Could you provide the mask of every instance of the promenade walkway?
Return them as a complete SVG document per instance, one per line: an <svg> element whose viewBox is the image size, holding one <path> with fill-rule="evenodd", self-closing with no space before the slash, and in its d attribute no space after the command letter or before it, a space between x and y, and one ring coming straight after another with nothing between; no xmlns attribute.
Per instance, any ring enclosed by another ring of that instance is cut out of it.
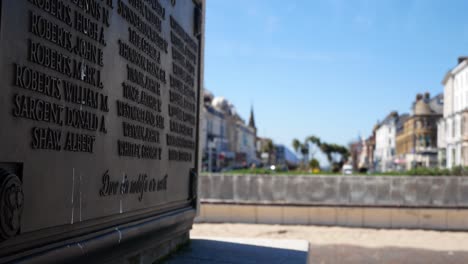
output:
<svg viewBox="0 0 468 264"><path fill-rule="evenodd" d="M463 264L468 263L468 232L449 232L414 230L397 230L352 228L334 227L300 226L261 225L245 224L195 224L190 236L229 237L235 237L261 239L307 240L310 244L310 263L330 264L335 263L349 263L353 264L370 263L409 263L413 264L440 263Z"/></svg>

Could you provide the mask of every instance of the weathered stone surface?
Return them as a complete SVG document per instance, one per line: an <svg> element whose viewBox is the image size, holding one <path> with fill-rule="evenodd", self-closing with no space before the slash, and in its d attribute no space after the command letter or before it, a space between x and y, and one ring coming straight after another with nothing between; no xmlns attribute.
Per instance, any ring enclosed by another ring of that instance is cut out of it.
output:
<svg viewBox="0 0 468 264"><path fill-rule="evenodd" d="M322 177L321 178L324 183L324 198L321 202L325 203L326 204L331 204L335 203L336 199L336 198L339 194L339 178L335 177L331 177L326 176Z"/></svg>
<svg viewBox="0 0 468 264"><path fill-rule="evenodd" d="M307 192L302 200L303 202L307 203L322 204L335 203L338 196L339 183L339 179L335 177L321 176L317 176L312 179L308 176L305 176L301 184L307 188Z"/></svg>
<svg viewBox="0 0 468 264"><path fill-rule="evenodd" d="M265 194L265 192L270 191L273 201L275 201L279 203L285 203L287 202L288 192L287 185L288 179L284 177L279 176L268 176L263 183L267 183L268 179L272 182L271 189L267 190L263 190ZM262 200L265 202L270 202L267 200Z"/></svg>
<svg viewBox="0 0 468 264"><path fill-rule="evenodd" d="M417 179L413 177L409 177L404 179L400 179L401 188L402 204L403 205L410 205L414 206L418 205L417 201L417 197L418 193L417 194L418 188L418 179Z"/></svg>
<svg viewBox="0 0 468 264"><path fill-rule="evenodd" d="M391 191L392 189L391 181L392 180L387 177L377 177L376 184L376 197L374 202L377 203L377 201L380 203L391 205L392 203Z"/></svg>
<svg viewBox="0 0 468 264"><path fill-rule="evenodd" d="M339 184L337 202L339 204L346 205L350 203L351 189L352 179L349 177L340 177L339 180Z"/></svg>
<svg viewBox="0 0 468 264"><path fill-rule="evenodd" d="M462 206L459 202L458 195L458 177L447 177L446 182L446 186L441 188L445 191L443 191L443 204L449 206ZM465 204L465 206L468 206L468 204Z"/></svg>
<svg viewBox="0 0 468 264"><path fill-rule="evenodd" d="M210 177L200 177L199 180L199 189L200 193L199 194L201 198L209 198L211 195L212 197L212 184L213 182Z"/></svg>
<svg viewBox="0 0 468 264"><path fill-rule="evenodd" d="M410 176L406 177L388 176L308 176L300 175L296 176L276 175L220 175L214 174L202 176L201 184L208 184L209 188L202 187L202 190L210 190L210 193L202 193L201 197L210 201L246 203L279 204L350 206L374 206L379 207L383 206L412 207L468 207L468 177L446 177Z"/></svg>
<svg viewBox="0 0 468 264"><path fill-rule="evenodd" d="M234 199L237 200L247 200L253 202L257 202L259 201L258 190L257 177L253 177L249 175L243 176L240 175L235 177L233 185L234 187Z"/></svg>
<svg viewBox="0 0 468 264"><path fill-rule="evenodd" d="M458 179L458 196L459 206L468 206L468 178L464 178L460 177Z"/></svg>
<svg viewBox="0 0 468 264"><path fill-rule="evenodd" d="M294 179L289 179L285 177L280 176L283 180L284 185L286 186L285 199L284 199L286 203L299 204L303 202L307 202L306 197L307 199L307 192L309 191L306 187L304 178L303 176L299 176L292 178Z"/></svg>
<svg viewBox="0 0 468 264"><path fill-rule="evenodd" d="M444 197L445 189L448 188L448 178L431 178L430 191L429 199L430 199L429 203L436 206L440 206L444 205Z"/></svg>
<svg viewBox="0 0 468 264"><path fill-rule="evenodd" d="M199 153L200 106L203 98L204 0L178 1L90 0L85 1L53 0L0 1L0 72L2 81L0 89L0 263L16 263L19 258L29 263L98 263L115 262L105 250L115 250L114 255L135 253L135 247L152 248L165 241L189 231L196 213ZM203 178L201 190L213 192L220 190L216 197L233 200L233 191L227 192L228 186L223 178L212 186Z"/></svg>
<svg viewBox="0 0 468 264"><path fill-rule="evenodd" d="M366 181L364 177L353 178L353 176L348 177L351 183L350 195L350 199L349 204L356 204L360 205L364 204L364 198L368 189L370 186L366 185Z"/></svg>
<svg viewBox="0 0 468 264"><path fill-rule="evenodd" d="M432 188L432 178L430 177L418 177L418 178L413 181L415 181L416 189L415 194L416 192L416 199L415 204L418 205L432 205L433 193L431 192Z"/></svg>
<svg viewBox="0 0 468 264"><path fill-rule="evenodd" d="M212 197L216 197L217 199L234 201L234 184L235 176L225 175L216 175L212 177L212 182L211 193Z"/></svg>
<svg viewBox="0 0 468 264"><path fill-rule="evenodd" d="M399 206L403 204L404 204L403 199L403 191L404 193L403 186L403 181L404 180L399 177L390 177L392 178L388 178L390 186L390 194L391 198L390 201L390 205L395 206Z"/></svg>

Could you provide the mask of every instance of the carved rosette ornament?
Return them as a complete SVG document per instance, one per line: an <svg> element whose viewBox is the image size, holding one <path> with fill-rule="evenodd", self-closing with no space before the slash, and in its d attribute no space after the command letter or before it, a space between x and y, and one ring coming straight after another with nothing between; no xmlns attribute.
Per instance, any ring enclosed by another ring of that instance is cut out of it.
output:
<svg viewBox="0 0 468 264"><path fill-rule="evenodd" d="M8 239L13 237L17 235L20 229L21 217L23 211L24 203L24 197L22 188L22 184L19 178L14 174L10 173L5 170L0 168L0 242Z"/></svg>

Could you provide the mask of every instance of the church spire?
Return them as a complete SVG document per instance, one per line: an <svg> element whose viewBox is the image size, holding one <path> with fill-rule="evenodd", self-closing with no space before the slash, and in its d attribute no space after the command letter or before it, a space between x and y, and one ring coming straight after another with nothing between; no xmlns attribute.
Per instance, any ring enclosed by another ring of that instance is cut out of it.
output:
<svg viewBox="0 0 468 264"><path fill-rule="evenodd" d="M248 126L253 128L256 129L254 114L253 106L251 106L251 110L250 115L249 122Z"/></svg>

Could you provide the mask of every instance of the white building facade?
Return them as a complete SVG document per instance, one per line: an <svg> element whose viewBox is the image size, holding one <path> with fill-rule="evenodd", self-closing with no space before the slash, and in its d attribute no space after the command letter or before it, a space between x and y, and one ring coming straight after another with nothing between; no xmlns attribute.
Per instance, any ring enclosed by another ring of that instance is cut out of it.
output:
<svg viewBox="0 0 468 264"><path fill-rule="evenodd" d="M397 112L391 112L383 121L379 123L375 131L375 142L374 159L375 169L380 172L386 172L396 170L396 165L395 161L396 157L396 138L398 122L402 121L402 118L405 118L409 115L404 114L400 117Z"/></svg>
<svg viewBox="0 0 468 264"><path fill-rule="evenodd" d="M252 110L249 124L246 124L237 113L234 106L227 100L222 97L215 97L209 92L205 90L204 99L204 106L202 112L201 128L200 139L203 152L202 157L203 171L219 171L223 169L229 169L249 166L253 163L258 163L256 148L256 139L257 141L256 129Z"/></svg>
<svg viewBox="0 0 468 264"><path fill-rule="evenodd" d="M241 164L238 165L249 165L257 162L256 143L256 134L254 128L246 125L243 121L238 121L236 125L237 140L236 149L237 154L238 152L237 162Z"/></svg>
<svg viewBox="0 0 468 264"><path fill-rule="evenodd" d="M218 110L211 105L212 95L208 93L205 96L206 103L205 103L201 113L202 117L201 122L201 129L200 138L201 142L200 146L202 147L203 153L202 158L203 170L210 171L217 171L223 166L222 161L219 157L227 150L226 127L226 121L224 113Z"/></svg>
<svg viewBox="0 0 468 264"><path fill-rule="evenodd" d="M386 123L380 125L376 132L376 147L374 155L376 167L377 171L385 172L392 169L393 161L393 157L395 154L395 132L396 126L395 121L391 120L393 121Z"/></svg>
<svg viewBox="0 0 468 264"><path fill-rule="evenodd" d="M468 111L468 58L460 58L457 66L447 73L442 83L444 86L444 101L443 118L438 124L438 151L439 165L443 167L451 168L455 166L468 166L468 129L467 125Z"/></svg>

